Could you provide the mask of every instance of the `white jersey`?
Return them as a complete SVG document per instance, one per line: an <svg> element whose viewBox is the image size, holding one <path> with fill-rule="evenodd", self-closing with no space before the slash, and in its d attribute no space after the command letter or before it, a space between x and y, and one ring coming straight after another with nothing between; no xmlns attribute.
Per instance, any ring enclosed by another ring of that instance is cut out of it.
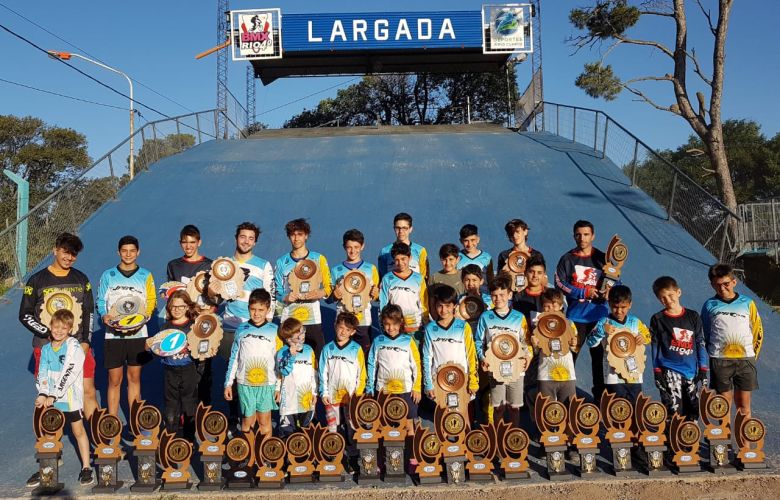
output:
<svg viewBox="0 0 780 500"><path fill-rule="evenodd" d="M291 415L314 411L317 391L317 381L316 360L314 351L309 345L304 344L301 351L293 355L288 346L284 346L276 355L276 363L281 381L281 397L279 407L280 416Z"/></svg>

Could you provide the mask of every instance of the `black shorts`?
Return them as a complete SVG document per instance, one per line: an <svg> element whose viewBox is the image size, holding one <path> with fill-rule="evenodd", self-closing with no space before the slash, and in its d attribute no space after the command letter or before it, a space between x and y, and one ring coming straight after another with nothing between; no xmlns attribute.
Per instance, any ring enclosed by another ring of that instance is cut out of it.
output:
<svg viewBox="0 0 780 500"><path fill-rule="evenodd" d="M406 402L408 406L408 410L407 417L408 419L413 420L417 419L418 415L418 404L413 401L411 396L411 392L396 394L394 395L401 397Z"/></svg>
<svg viewBox="0 0 780 500"><path fill-rule="evenodd" d="M69 411L63 412L65 419L65 423L74 423L83 420L83 414L82 410L76 410L74 411Z"/></svg>
<svg viewBox="0 0 780 500"><path fill-rule="evenodd" d="M149 362L152 358L152 354L146 350L146 342L147 338L122 339L106 339L104 342L104 350L103 354L104 360L104 367L109 370L115 368L121 367L126 364L129 366L142 366Z"/></svg>
<svg viewBox="0 0 780 500"><path fill-rule="evenodd" d="M719 393L735 390L746 391L753 391L759 388L758 383L756 366L754 358L733 359L719 358L710 358L710 387L715 389Z"/></svg>

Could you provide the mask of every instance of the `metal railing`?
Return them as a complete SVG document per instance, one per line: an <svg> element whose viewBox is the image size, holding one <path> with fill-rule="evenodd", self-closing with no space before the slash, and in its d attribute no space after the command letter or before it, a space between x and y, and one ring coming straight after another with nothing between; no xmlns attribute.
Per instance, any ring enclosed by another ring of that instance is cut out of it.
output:
<svg viewBox="0 0 780 500"><path fill-rule="evenodd" d="M740 217L674 165L602 111L544 101L538 104L519 126L520 131L544 131L592 148L594 154L610 160L624 172L632 187L639 187L665 209L668 218L678 223L720 261L733 264L738 254L737 228Z"/></svg>
<svg viewBox="0 0 780 500"><path fill-rule="evenodd" d="M0 232L0 293L21 282L51 250L57 235L65 231L73 232L106 202L116 197L119 190L131 181L129 177L129 136L72 179L52 193L20 219ZM136 144L135 165L136 175L142 174L152 163L206 141L217 138L217 123L219 116L223 116L228 125L228 138L246 138L245 131L222 110L213 109L145 123L133 135ZM25 246L18 245L19 239L25 239L27 248L24 255L18 254L17 249Z"/></svg>
<svg viewBox="0 0 780 500"><path fill-rule="evenodd" d="M738 237L739 247L742 253L749 252L774 253L774 259L776 263L780 263L780 200L773 200L767 202L744 204L738 206L738 211L741 219L738 225Z"/></svg>

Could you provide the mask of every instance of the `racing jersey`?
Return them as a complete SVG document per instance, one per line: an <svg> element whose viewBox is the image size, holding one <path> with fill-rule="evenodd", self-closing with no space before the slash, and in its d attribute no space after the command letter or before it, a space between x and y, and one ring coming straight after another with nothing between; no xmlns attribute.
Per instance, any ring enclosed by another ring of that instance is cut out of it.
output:
<svg viewBox="0 0 780 500"><path fill-rule="evenodd" d="M427 294L425 281L422 275L416 272L412 272L404 279L394 272L390 272L383 277L380 286L379 307L380 311L388 304L394 304L400 307L404 316L404 332L416 332L422 324L423 318L427 318Z"/></svg>
<svg viewBox="0 0 780 500"><path fill-rule="evenodd" d="M533 350L531 346L528 324L524 315L518 311L510 309L503 317L494 309L483 312L479 319L475 336L476 348L477 357L480 361L484 360L486 352L490 348L490 344L495 336L505 333L512 335L519 343L521 347L526 349L529 354L529 362L533 356Z"/></svg>
<svg viewBox="0 0 780 500"><path fill-rule="evenodd" d="M184 257L171 260L167 265L167 281L177 281L186 284L200 271L209 271L213 260L204 256L199 256L199 258L194 260L189 260Z"/></svg>
<svg viewBox="0 0 780 500"><path fill-rule="evenodd" d="M411 256L409 265L412 270L422 275L427 279L428 275L428 261L427 250L422 246L414 242L410 242ZM393 271L394 265L394 261L391 253L392 243L381 249L378 259L378 270L380 278Z"/></svg>
<svg viewBox="0 0 780 500"><path fill-rule="evenodd" d="M573 353L577 349L570 347L569 352L565 355L559 357L551 356L546 356L541 350L537 350L537 380L563 382L576 380L575 367L573 357ZM577 328L573 322L569 321L572 336L576 340L578 336Z"/></svg>
<svg viewBox="0 0 780 500"><path fill-rule="evenodd" d="M345 404L350 396L363 394L366 383L366 377L365 358L362 347L356 342L351 340L341 348L334 340L325 345L320 355L319 370L320 396L329 396L332 406L339 406L343 403Z"/></svg>
<svg viewBox="0 0 780 500"><path fill-rule="evenodd" d="M738 359L758 357L763 339L763 326L755 302L747 296L738 294L731 301L725 301L716 296L707 300L703 306L701 315L706 345L710 357Z"/></svg>
<svg viewBox="0 0 780 500"><path fill-rule="evenodd" d="M493 264L492 257L487 251L480 251L475 257L469 257L464 250L460 250L460 259L457 265L457 269L461 269L470 264L476 264L482 270L487 282L488 270L492 273L492 266Z"/></svg>
<svg viewBox="0 0 780 500"><path fill-rule="evenodd" d="M276 262L274 276L277 306L282 308L280 315L282 322L289 317L297 318L304 325L322 324L319 300L298 301L290 304L285 304L284 299L291 291L289 280L289 276L299 261L305 259L310 259L316 263L321 274L322 286L326 297L330 295L332 291L330 272L326 258L317 252L309 251L306 256L300 259L293 258L290 253L283 254Z"/></svg>
<svg viewBox="0 0 780 500"><path fill-rule="evenodd" d="M33 335L32 347L41 347L49 342L49 325L42 324L40 314L46 300L53 294L63 291L69 292L75 300L74 307L79 308L81 319L80 323L74 326L74 336L82 343L90 343L94 310L94 302L91 283L85 274L73 268L62 274L56 274L48 267L37 272L30 277L24 287L19 312L19 320Z"/></svg>
<svg viewBox="0 0 780 500"><path fill-rule="evenodd" d="M672 315L665 311L658 312L651 318L650 325L653 367L655 371L660 372L662 368L674 370L689 380L694 378L698 369L708 370L708 359L701 320L699 314L694 311L684 308L680 315Z"/></svg>
<svg viewBox="0 0 780 500"><path fill-rule="evenodd" d="M402 333L393 338L383 333L375 338L370 349L367 364L367 385L366 392L370 394L385 392L392 394L402 394L414 391L420 393L421 383L421 376L420 358L417 344L411 335Z"/></svg>
<svg viewBox="0 0 780 500"><path fill-rule="evenodd" d="M514 247L513 247L500 252L498 258L496 271L499 272L504 270L507 260L510 254L514 251ZM533 259L534 260L541 259L543 262L544 258L541 252L535 249L529 247L529 260Z"/></svg>
<svg viewBox="0 0 780 500"><path fill-rule="evenodd" d="M145 304L145 308L142 312L147 318L151 318L156 306L156 289L151 272L144 268L138 267L132 272L121 271L117 266L107 270L101 275L97 297L97 307L98 313L101 318L110 312L114 304L123 297L130 296L138 297ZM105 339L121 339L143 338L148 336L148 330L145 323L140 329L127 332L121 332L107 326L105 328Z"/></svg>
<svg viewBox="0 0 780 500"><path fill-rule="evenodd" d="M331 269L331 274L334 285L338 284L348 272L356 269L366 276L369 288L372 285L379 287L379 276L376 267L372 264L362 260L354 264L345 261L335 266ZM365 305L362 311L355 313L358 319L360 326L371 326L371 304L369 300ZM346 310L341 299L336 304L337 314Z"/></svg>
<svg viewBox="0 0 780 500"><path fill-rule="evenodd" d="M643 383L643 374L639 372L638 379L627 381L621 378L609 364L608 359L608 353L609 347L608 340L608 336L605 330L605 325L610 325L620 330L629 330L635 337L638 333L644 340L645 345L651 342L650 333L646 326L635 316L628 314L624 322L620 323L610 315L599 320L592 331L585 340L588 346L592 348L602 342L604 349L603 362L604 384Z"/></svg>
<svg viewBox="0 0 780 500"><path fill-rule="evenodd" d="M609 314L605 299L597 299L589 300L585 298L588 290L596 288L602 275L602 270L605 264L605 254L594 247L589 254L584 254L575 248L562 256L559 261L555 276L556 287L562 291L567 298L568 306L566 313L567 317L576 323L588 323L595 322Z"/></svg>
<svg viewBox="0 0 780 500"><path fill-rule="evenodd" d="M83 366L85 358L85 354L78 340L74 337L69 337L56 349L50 344L44 345L41 350L41 356L36 386L39 395L53 396L55 400L54 406L64 412L76 411L83 408Z"/></svg>
<svg viewBox="0 0 780 500"><path fill-rule="evenodd" d="M463 369L468 379L468 388L475 391L479 388L478 376L476 368L476 354L473 334L470 326L463 320L454 317L449 326L445 327L436 322L431 322L426 326L423 344L423 365L424 387L425 391L433 391L433 379L439 367L447 363L456 363Z"/></svg>
<svg viewBox="0 0 780 500"><path fill-rule="evenodd" d="M271 296L271 303L267 317L268 322L272 320L276 305L275 281L271 263L253 254L247 261L234 260L243 271L245 278L244 286L241 294L237 299L226 301L223 312L223 327L229 330L235 330L241 323L249 320L248 302L251 292L256 289L262 288L268 291Z"/></svg>
<svg viewBox="0 0 780 500"><path fill-rule="evenodd" d="M260 325L256 325L249 321L239 325L236 331L226 372L225 387L230 387L236 379L239 384L251 386L277 386L277 380L275 366L275 356L277 351L281 349L283 345L277 334L277 325L266 321Z"/></svg>
<svg viewBox="0 0 780 500"><path fill-rule="evenodd" d="M544 291L534 292L530 291L527 287L519 292L514 292L512 299L512 308L520 312L525 316L526 320L532 329L535 327L537 318L543 310L541 302L541 297Z"/></svg>
<svg viewBox="0 0 780 500"><path fill-rule="evenodd" d="M309 412L313 411L317 400L317 378L316 359L314 351L309 345L303 343L301 351L295 354L291 353L289 346L285 346L276 353L276 364L281 380L279 412L281 416Z"/></svg>

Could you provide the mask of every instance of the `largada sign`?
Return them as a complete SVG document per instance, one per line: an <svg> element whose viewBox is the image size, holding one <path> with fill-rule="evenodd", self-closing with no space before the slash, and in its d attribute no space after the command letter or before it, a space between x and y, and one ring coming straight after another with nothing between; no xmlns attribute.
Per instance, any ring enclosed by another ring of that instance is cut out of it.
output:
<svg viewBox="0 0 780 500"><path fill-rule="evenodd" d="M484 54L503 53L527 53L532 51L531 4L483 5L481 11L449 11L293 14L282 15L281 10L276 8L231 11L231 40L233 60L280 59L285 52L296 53L401 50L459 49L481 49Z"/></svg>

